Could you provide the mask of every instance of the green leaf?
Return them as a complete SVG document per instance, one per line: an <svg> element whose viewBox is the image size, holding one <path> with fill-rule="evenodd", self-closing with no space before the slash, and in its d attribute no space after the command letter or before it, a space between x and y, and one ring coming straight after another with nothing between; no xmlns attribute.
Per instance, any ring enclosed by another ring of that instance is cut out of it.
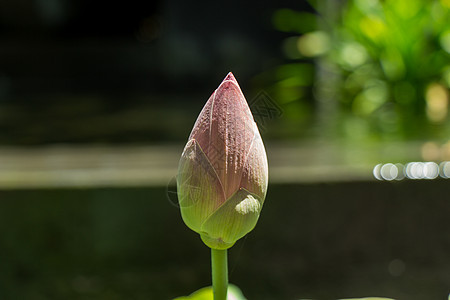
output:
<svg viewBox="0 0 450 300"><path fill-rule="evenodd" d="M213 300L213 291L211 286L200 289L188 296L179 297L174 299L175 300ZM228 297L227 295L228 300L247 300L241 291L237 286L230 284L228 287Z"/></svg>
<svg viewBox="0 0 450 300"><path fill-rule="evenodd" d="M338 299L341 300L396 300L391 298L377 297L366 297L364 298L352 298Z"/></svg>

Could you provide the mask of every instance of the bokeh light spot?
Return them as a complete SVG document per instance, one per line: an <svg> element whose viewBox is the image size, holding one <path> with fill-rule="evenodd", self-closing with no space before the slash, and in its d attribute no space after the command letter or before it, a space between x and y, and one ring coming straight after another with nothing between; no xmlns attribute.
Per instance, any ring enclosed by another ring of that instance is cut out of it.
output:
<svg viewBox="0 0 450 300"><path fill-rule="evenodd" d="M330 39L327 33L320 31L310 32L299 37L297 45L299 52L303 55L307 57L312 57L324 54L329 50L330 46Z"/></svg>
<svg viewBox="0 0 450 300"><path fill-rule="evenodd" d="M381 164L378 164L374 167L373 172L374 177L378 180L383 180L383 178L381 176L381 167L384 165L380 163Z"/></svg>
<svg viewBox="0 0 450 300"><path fill-rule="evenodd" d="M399 172L397 166L391 163L387 163L382 166L380 171L381 177L385 180L389 181L393 180L397 178Z"/></svg>
<svg viewBox="0 0 450 300"><path fill-rule="evenodd" d="M421 148L421 154L423 159L427 161L435 161L439 160L441 155L441 151L439 146L437 143L433 142L427 142L423 144Z"/></svg>
<svg viewBox="0 0 450 300"><path fill-rule="evenodd" d="M448 106L448 94L446 89L441 84L434 83L429 85L426 91L426 105L427 103L426 112L427 116L429 120L436 123L441 122L445 120L447 116Z"/></svg>
<svg viewBox="0 0 450 300"><path fill-rule="evenodd" d="M423 177L426 179L434 179L438 177L439 175L439 166L434 162L426 162L425 164L424 162L423 173Z"/></svg>
<svg viewBox="0 0 450 300"><path fill-rule="evenodd" d="M340 56L345 66L349 67L352 69L357 67L361 65L367 61L368 55L366 50L363 46L358 43L354 42L350 42L352 43L345 43L341 50Z"/></svg>
<svg viewBox="0 0 450 300"><path fill-rule="evenodd" d="M445 161L440 164L440 176L443 178L450 178L450 163L449 161Z"/></svg>

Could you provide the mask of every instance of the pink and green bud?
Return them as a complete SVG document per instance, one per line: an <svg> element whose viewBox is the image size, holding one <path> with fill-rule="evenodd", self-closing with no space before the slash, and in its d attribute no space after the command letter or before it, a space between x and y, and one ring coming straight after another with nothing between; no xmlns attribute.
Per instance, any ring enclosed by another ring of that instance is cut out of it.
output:
<svg viewBox="0 0 450 300"><path fill-rule="evenodd" d="M215 249L227 249L253 229L257 223L266 195L268 179L268 165L264 146L256 124L242 92L233 74L229 73L207 102L199 115L184 149L179 164L177 182L178 197L183 220L188 227L199 234L206 245Z"/></svg>

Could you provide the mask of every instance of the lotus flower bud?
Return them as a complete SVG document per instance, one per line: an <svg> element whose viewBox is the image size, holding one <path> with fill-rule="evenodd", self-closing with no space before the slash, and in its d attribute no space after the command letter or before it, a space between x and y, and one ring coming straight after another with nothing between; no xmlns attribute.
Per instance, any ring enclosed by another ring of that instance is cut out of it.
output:
<svg viewBox="0 0 450 300"><path fill-rule="evenodd" d="M211 248L218 249L227 249L253 229L257 222L265 199L268 181L268 165L264 146L256 124L242 92L231 71L208 100L197 119L182 154L179 164L177 180L177 190L182 217L186 225L194 231L200 234L204 243Z"/></svg>

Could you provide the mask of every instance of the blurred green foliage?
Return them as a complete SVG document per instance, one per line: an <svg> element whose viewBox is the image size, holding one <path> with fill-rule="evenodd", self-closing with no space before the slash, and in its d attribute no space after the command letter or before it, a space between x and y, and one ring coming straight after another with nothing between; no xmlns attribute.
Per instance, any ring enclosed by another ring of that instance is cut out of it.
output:
<svg viewBox="0 0 450 300"><path fill-rule="evenodd" d="M269 92L285 109L285 122L296 119L303 119L303 123L293 124L299 126L314 126L327 130L319 133L343 138L382 140L427 138L444 139L450 135L450 120L448 116L450 77L450 0L430 0L350 0L343 4L329 0L309 1L317 13L301 12L285 9L275 11L272 22L277 30L296 34L284 40L283 51L291 63L279 66L271 77L266 74L261 75L261 80L274 80Z"/></svg>

